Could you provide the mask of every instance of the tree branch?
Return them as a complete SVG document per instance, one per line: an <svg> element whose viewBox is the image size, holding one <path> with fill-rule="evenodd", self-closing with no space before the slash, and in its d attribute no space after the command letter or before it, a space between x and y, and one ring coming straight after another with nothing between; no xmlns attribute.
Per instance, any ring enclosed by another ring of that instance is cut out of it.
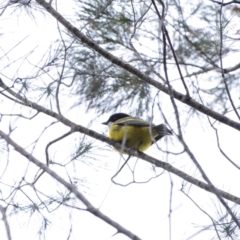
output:
<svg viewBox="0 0 240 240"><path fill-rule="evenodd" d="M240 198L221 190L216 188L214 189L210 185L203 182L191 176L167 163L154 158L147 155L134 149L124 148L124 152L128 153L129 155L137 157L143 160L156 166L166 170L176 175L190 183L194 184L196 186L214 194L216 194L235 203L240 205ZM36 110L54 118L58 120L65 125L71 128L72 132L79 132L96 139L109 144L115 148L121 149L122 144L114 141L105 136L94 131L84 127L80 125L78 125L61 115L60 115L53 111L43 107L42 106L28 100L16 93L12 90L6 87L6 86L0 79L0 87L3 87L9 93L13 96L22 101L25 106L30 107Z"/></svg>
<svg viewBox="0 0 240 240"><path fill-rule="evenodd" d="M172 96L178 100L186 104L207 115L219 121L240 131L240 123L234 121L216 112L194 100L188 96L167 87L150 77L144 74L140 71L129 64L121 60L115 56L105 50L93 41L88 38L81 32L69 22L60 14L49 4L43 0L36 0L36 2L46 9L51 15L65 27L75 36L88 46L113 63L118 66L133 74L141 79L146 82L167 94Z"/></svg>
<svg viewBox="0 0 240 240"><path fill-rule="evenodd" d="M4 132L0 131L0 136L9 144L14 147L15 150L19 153L24 156L31 162L36 165L51 176L53 178L57 181L63 185L71 192L82 202L86 205L86 210L110 225L115 228L117 229L118 233L121 233L127 236L131 239L136 240L141 240L138 236L134 234L116 222L104 214L92 205L84 195L78 191L77 191L76 187L72 185L59 176L58 174L51 170L48 166L44 164L34 157L28 152L15 142L6 134Z"/></svg>
<svg viewBox="0 0 240 240"><path fill-rule="evenodd" d="M2 214L2 219L4 223L7 234L8 240L12 240L10 229L9 224L7 220L6 211L7 208L4 208L1 204L0 207L0 211Z"/></svg>

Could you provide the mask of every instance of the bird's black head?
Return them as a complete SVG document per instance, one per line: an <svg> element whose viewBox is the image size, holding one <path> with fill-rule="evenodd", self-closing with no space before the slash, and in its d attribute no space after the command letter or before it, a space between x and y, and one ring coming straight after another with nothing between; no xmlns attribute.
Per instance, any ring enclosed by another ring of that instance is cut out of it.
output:
<svg viewBox="0 0 240 240"><path fill-rule="evenodd" d="M124 113L117 113L112 115L111 115L107 121L102 123L102 124L107 125L111 122L111 123L116 121L122 118L129 117L129 115Z"/></svg>

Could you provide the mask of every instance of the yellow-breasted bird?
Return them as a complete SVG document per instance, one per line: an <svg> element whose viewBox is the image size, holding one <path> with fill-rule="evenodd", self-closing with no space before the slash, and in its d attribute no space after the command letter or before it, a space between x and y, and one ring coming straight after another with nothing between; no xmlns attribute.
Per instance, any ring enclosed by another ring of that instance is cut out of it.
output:
<svg viewBox="0 0 240 240"><path fill-rule="evenodd" d="M109 129L109 138L118 142L122 143L122 149L116 149L124 154L123 147L134 148L143 152L147 150L150 146L160 139L166 135L171 135L172 133L164 124L156 125L152 124L151 122L145 121L140 118L135 117L131 117L130 115L123 113L116 113L111 116L107 121L101 124L108 125Z"/></svg>

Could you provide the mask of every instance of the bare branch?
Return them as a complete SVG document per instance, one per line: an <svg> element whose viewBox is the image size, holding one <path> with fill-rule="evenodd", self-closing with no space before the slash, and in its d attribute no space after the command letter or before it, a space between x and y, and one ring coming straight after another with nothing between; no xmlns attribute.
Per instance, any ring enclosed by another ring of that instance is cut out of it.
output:
<svg viewBox="0 0 240 240"><path fill-rule="evenodd" d="M236 70L240 68L240 63L236 64L235 66L228 68L223 69L224 73L228 73ZM221 71L223 70L218 70Z"/></svg>
<svg viewBox="0 0 240 240"><path fill-rule="evenodd" d="M221 0L221 2L213 0L209 0L211 1L218 4L222 6L226 6L232 4L236 3L234 4L240 4L240 1L235 0L225 3L224 4Z"/></svg>
<svg viewBox="0 0 240 240"><path fill-rule="evenodd" d="M12 240L10 229L9 224L7 220L6 212L7 208L2 206L1 204L0 207L0 211L2 214L2 219L4 223L8 239L8 240Z"/></svg>

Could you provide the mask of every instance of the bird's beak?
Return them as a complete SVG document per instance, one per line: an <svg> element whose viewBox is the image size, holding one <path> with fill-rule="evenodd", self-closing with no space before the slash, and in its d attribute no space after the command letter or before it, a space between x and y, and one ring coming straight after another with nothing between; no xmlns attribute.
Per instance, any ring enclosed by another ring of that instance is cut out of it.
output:
<svg viewBox="0 0 240 240"><path fill-rule="evenodd" d="M104 122L101 124L105 125L108 125L108 122Z"/></svg>

